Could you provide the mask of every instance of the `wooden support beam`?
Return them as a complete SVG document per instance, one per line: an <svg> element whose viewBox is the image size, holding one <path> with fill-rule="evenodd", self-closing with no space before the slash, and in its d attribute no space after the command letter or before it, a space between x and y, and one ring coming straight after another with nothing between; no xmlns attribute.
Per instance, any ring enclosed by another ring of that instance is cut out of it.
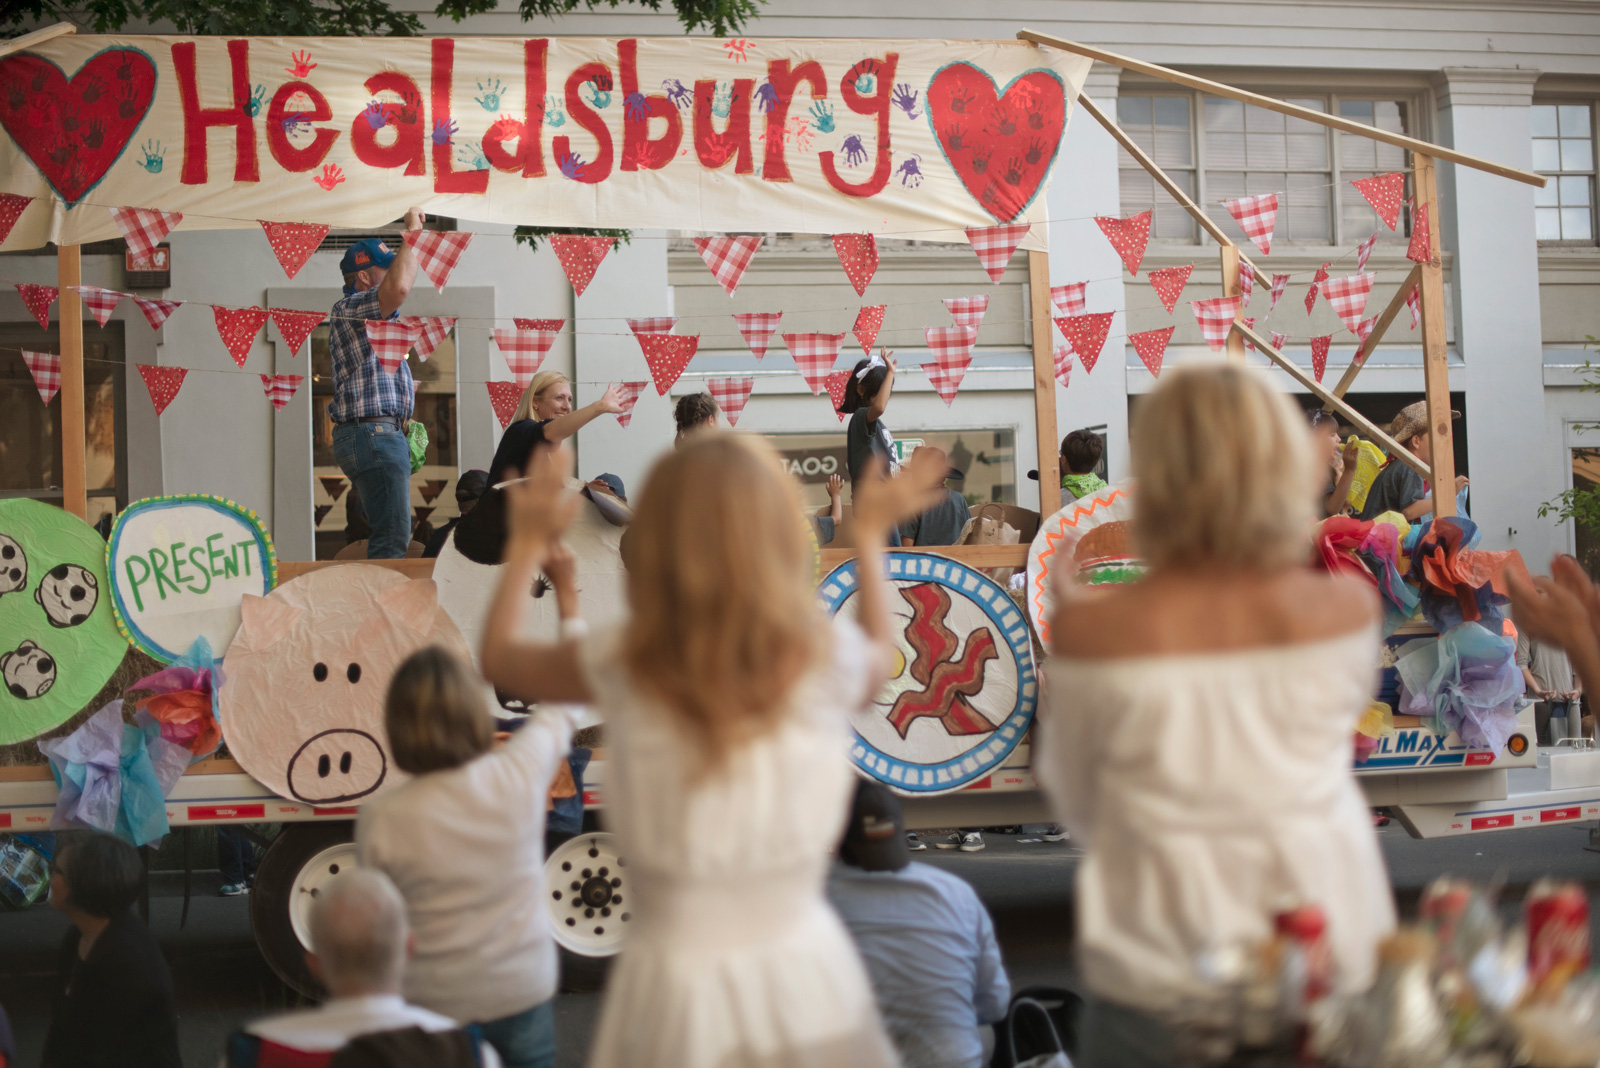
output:
<svg viewBox="0 0 1600 1068"><path fill-rule="evenodd" d="M76 28L72 23L60 22L31 32L27 34L0 42L0 57L31 48L62 36L75 34Z"/></svg>
<svg viewBox="0 0 1600 1068"><path fill-rule="evenodd" d="M61 424L63 508L80 518L87 519L86 470L86 408L83 365L83 312L79 296L68 287L81 285L81 261L79 245L58 246L57 256L59 297L58 312L59 345L61 362Z"/></svg>
<svg viewBox="0 0 1600 1068"><path fill-rule="evenodd" d="M895 551L924 552L950 558L979 569L1003 567L1026 568L1030 545L1025 544L1013 545L980 545L907 548ZM825 549L821 553L824 573L857 555L855 549Z"/></svg>
<svg viewBox="0 0 1600 1068"><path fill-rule="evenodd" d="M1057 420L1048 253L1031 249L1028 253L1029 286L1033 339L1034 398L1039 480L1039 510L1041 517L1052 515L1060 506L1059 442Z"/></svg>
<svg viewBox="0 0 1600 1068"><path fill-rule="evenodd" d="M1240 251L1236 245L1229 243L1220 248L1222 289L1224 297L1237 297L1242 295L1241 276L1241 260ZM1245 349L1243 337L1235 331L1230 330L1225 343L1225 355L1232 362L1241 363L1245 362ZM1235 315L1235 322L1242 322L1242 305Z"/></svg>
<svg viewBox="0 0 1600 1068"><path fill-rule="evenodd" d="M1038 32L1025 29L1016 34L1019 39L1065 51L1225 98L1231 99L1422 154L1542 188L1548 183L1545 176L1496 163L1338 116L1316 111L1176 70Z"/></svg>
<svg viewBox="0 0 1600 1068"><path fill-rule="evenodd" d="M1335 396L1343 397L1366 362L1373 350L1383 337L1404 304L1413 286L1419 283L1421 266L1415 265L1378 319L1371 334L1360 347L1332 392Z"/></svg>
<svg viewBox="0 0 1600 1068"><path fill-rule="evenodd" d="M1432 470L1426 477L1430 479L1436 517L1454 516L1456 495L1452 420L1450 402L1440 243L1441 224L1438 206L1435 159L1421 152L1412 154L1413 187L1419 210L1426 210L1430 234L1430 259L1420 266L1420 292L1424 382L1429 424L1429 436Z"/></svg>

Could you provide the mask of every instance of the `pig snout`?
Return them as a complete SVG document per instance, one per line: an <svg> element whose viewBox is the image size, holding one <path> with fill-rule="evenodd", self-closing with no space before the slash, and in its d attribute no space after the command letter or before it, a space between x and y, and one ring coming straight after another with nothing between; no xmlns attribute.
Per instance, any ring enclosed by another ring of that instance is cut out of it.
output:
<svg viewBox="0 0 1600 1068"><path fill-rule="evenodd" d="M289 792L298 800L312 804L327 804L347 802L367 796L377 790L386 777L387 759L379 743L366 732L350 729L333 729L319 733L305 742L290 760L287 771Z"/></svg>

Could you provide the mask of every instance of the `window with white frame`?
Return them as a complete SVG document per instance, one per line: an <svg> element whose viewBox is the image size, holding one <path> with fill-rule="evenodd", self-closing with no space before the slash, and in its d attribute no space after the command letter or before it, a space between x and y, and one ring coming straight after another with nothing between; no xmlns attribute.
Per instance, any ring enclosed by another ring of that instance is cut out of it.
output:
<svg viewBox="0 0 1600 1068"><path fill-rule="evenodd" d="M1537 238L1542 242L1591 242L1595 241L1594 199L1596 171L1594 145L1594 106L1587 102L1536 102L1531 109L1534 169L1550 177L1548 184L1535 192Z"/></svg>
<svg viewBox="0 0 1600 1068"><path fill-rule="evenodd" d="M1406 241L1405 223L1394 233L1376 222L1371 207L1349 181L1406 168L1403 150L1265 109L1201 93L1125 90L1118 95L1119 125L1242 246L1250 242L1220 204L1225 199L1274 192L1281 194L1274 242L1343 245L1363 240L1378 229L1381 241ZM1153 239L1195 243L1201 238L1198 228L1127 152L1120 151L1121 205L1125 214L1154 208ZM1334 114L1392 132L1415 136L1416 100L1405 96L1325 94L1284 96L1285 101L1316 111Z"/></svg>

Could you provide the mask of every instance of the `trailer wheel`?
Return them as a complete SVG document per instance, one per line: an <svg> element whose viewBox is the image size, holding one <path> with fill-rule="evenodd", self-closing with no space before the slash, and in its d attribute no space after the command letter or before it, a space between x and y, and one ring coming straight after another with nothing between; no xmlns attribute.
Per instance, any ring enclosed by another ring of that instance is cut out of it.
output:
<svg viewBox="0 0 1600 1068"><path fill-rule="evenodd" d="M562 989L576 992L598 990L603 983L611 959L620 951L631 920L630 879L616 836L605 832L587 832L567 840L551 852L546 862L546 899L553 935L561 951Z"/></svg>
<svg viewBox="0 0 1600 1068"><path fill-rule="evenodd" d="M259 951L277 976L287 985L308 998L321 998L325 992L305 963L305 951L310 947L309 910L319 891L340 873L357 868L353 821L286 824L260 859L251 895L251 926Z"/></svg>

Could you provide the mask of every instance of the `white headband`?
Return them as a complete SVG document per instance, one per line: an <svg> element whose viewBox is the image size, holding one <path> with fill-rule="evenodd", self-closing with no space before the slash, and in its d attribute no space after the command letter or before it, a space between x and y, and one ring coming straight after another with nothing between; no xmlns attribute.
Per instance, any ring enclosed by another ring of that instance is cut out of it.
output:
<svg viewBox="0 0 1600 1068"><path fill-rule="evenodd" d="M859 380L864 379L865 376L876 367L883 367L887 366L885 362L880 354L873 354L870 358L866 366L855 372L855 378Z"/></svg>

